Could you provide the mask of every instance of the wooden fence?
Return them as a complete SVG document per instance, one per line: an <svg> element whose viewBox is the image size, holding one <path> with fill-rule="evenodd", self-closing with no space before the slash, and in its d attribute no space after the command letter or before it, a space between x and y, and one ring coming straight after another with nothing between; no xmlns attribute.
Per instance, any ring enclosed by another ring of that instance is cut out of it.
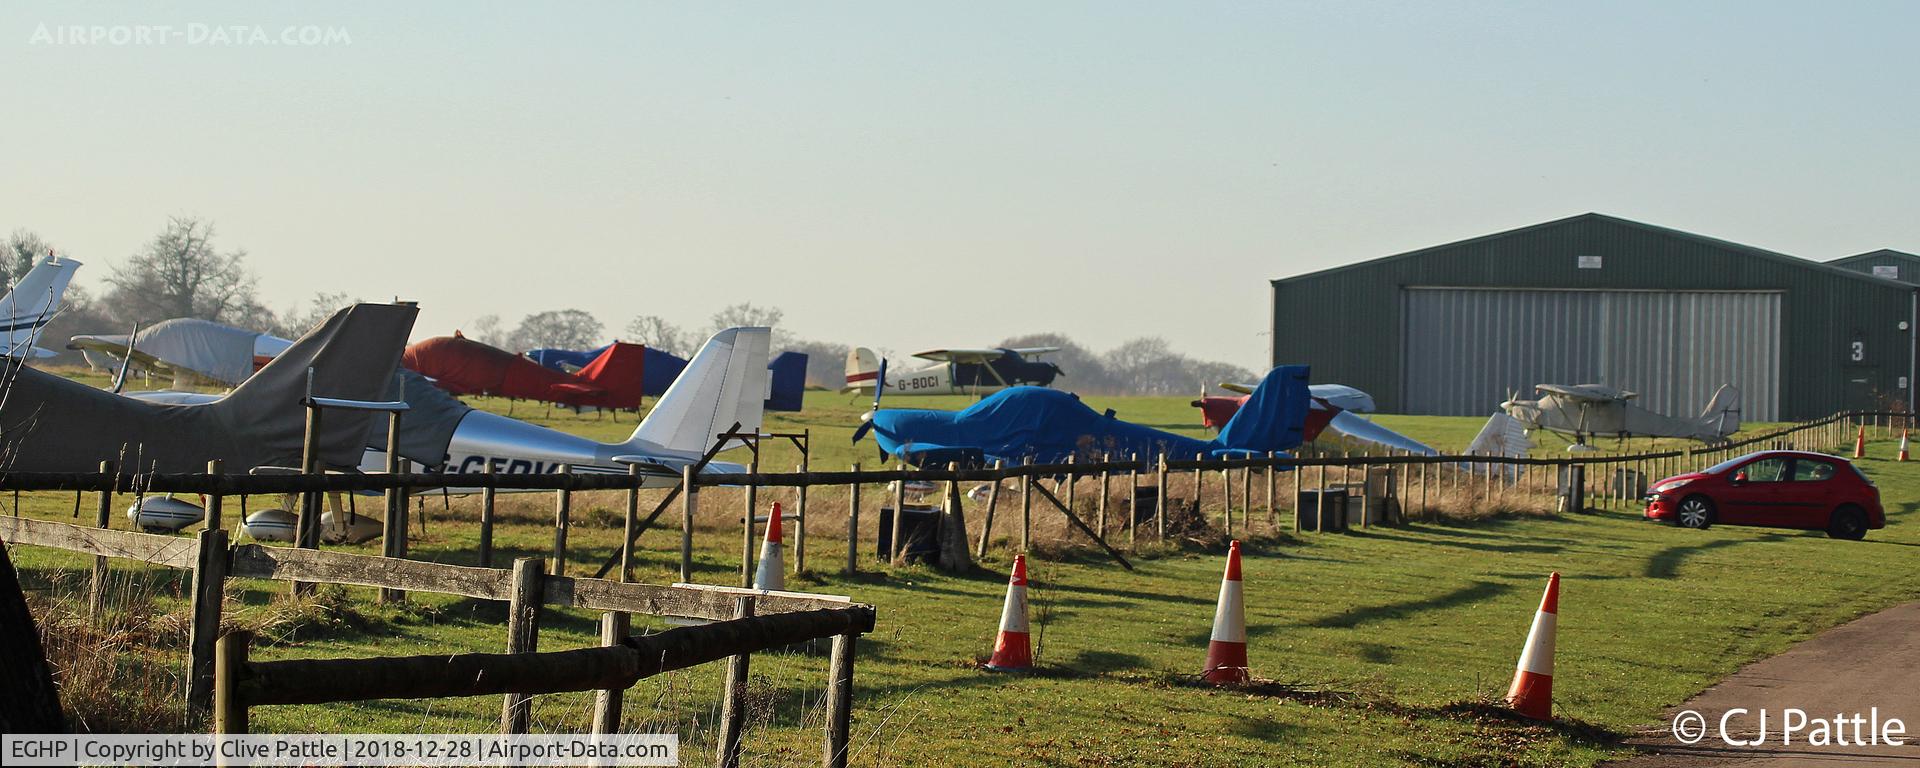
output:
<svg viewBox="0 0 1920 768"><path fill-rule="evenodd" d="M0 517L0 542L57 548L105 558L121 558L192 571L187 703L189 728L212 714L218 732L244 733L250 706L401 697L503 694L502 733L526 733L531 694L598 689L593 720L594 733L616 733L621 719L621 693L638 679L731 656L723 703L720 763L738 763L748 660L753 652L831 636L826 766L844 766L850 719L855 640L874 628L874 608L832 596L681 585L670 586L548 575L544 559L521 558L510 571L257 544L228 545L226 529L206 529L193 538L94 528L28 518ZM506 654L437 655L412 659L348 659L246 663L247 632L219 638L225 580L232 577L349 585L507 601ZM602 611L602 653L536 653L542 607L549 605ZM628 635L631 613L716 622L641 638ZM455 671L480 675L457 687L419 673L436 663L439 676ZM102 604L103 580L95 578L88 602ZM592 667L556 673L559 666L590 659Z"/></svg>

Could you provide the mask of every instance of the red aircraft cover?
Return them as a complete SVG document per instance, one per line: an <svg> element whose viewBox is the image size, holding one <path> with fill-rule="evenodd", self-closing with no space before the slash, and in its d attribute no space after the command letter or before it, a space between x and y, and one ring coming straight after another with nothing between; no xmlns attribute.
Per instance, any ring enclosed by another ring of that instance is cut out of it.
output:
<svg viewBox="0 0 1920 768"><path fill-rule="evenodd" d="M573 375L600 388L604 393L570 404L615 409L638 409L644 393L643 373L646 349L643 345L615 342Z"/></svg>
<svg viewBox="0 0 1920 768"><path fill-rule="evenodd" d="M593 405L591 401L610 396L605 388L572 375L550 370L512 353L464 338L456 332L456 336L431 338L412 345L405 350L402 363L404 367L433 379L440 388L457 395L479 394L551 402L564 405Z"/></svg>

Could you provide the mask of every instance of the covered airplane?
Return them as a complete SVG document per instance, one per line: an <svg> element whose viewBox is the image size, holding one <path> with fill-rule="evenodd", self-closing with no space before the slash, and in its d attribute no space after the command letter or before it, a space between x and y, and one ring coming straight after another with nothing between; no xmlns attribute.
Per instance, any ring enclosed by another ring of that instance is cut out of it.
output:
<svg viewBox="0 0 1920 768"><path fill-rule="evenodd" d="M574 375L550 370L518 355L466 338L457 332L454 336L430 338L407 347L403 363L406 367L432 379L436 384L455 395L486 395L548 402L573 407L594 407L614 409L636 409L641 405L644 347L615 342Z"/></svg>
<svg viewBox="0 0 1920 768"><path fill-rule="evenodd" d="M1349 386L1336 384L1316 384L1309 387L1311 406L1305 425L1305 440L1312 443L1327 429L1358 441L1421 455L1439 455L1436 450L1418 441L1356 415L1360 413L1372 413L1375 409L1374 399L1365 392ZM1202 411L1203 424L1210 429L1220 429L1230 421L1246 401L1253 387L1245 384L1223 383L1221 388L1242 394L1231 396L1203 396L1190 404Z"/></svg>
<svg viewBox="0 0 1920 768"><path fill-rule="evenodd" d="M1638 393L1598 384L1565 385L1557 384L1536 385L1538 400L1511 399L1501 404L1501 410L1529 431L1539 429L1570 435L1576 446L1585 445L1588 437L1618 437L1635 436L1688 438L1710 443L1722 442L1740 429L1740 391L1730 384L1719 387L1698 416L1690 418L1659 414L1631 402Z"/></svg>
<svg viewBox="0 0 1920 768"><path fill-rule="evenodd" d="M808 354L784 350L768 364L770 379L765 410L795 412L802 410L808 360ZM688 364L687 359L650 347L644 347L643 394L650 396L662 395ZM525 353L525 357L551 370L568 373L578 371L613 345L583 351L549 348L531 350Z"/></svg>
<svg viewBox="0 0 1920 768"><path fill-rule="evenodd" d="M143 471L202 472L208 460L220 459L236 472L263 466L298 466L302 454L305 425L304 397L313 396L377 402L387 397L417 310L409 305L358 304L342 310L296 342L278 358L227 395L194 404L151 402L102 390L26 366L13 358L5 362L10 389L0 408L0 443L6 466L17 471L92 472L103 459ZM322 420L318 458L323 465L338 468L357 466L377 414L361 411L345 411Z"/></svg>
<svg viewBox="0 0 1920 768"><path fill-rule="evenodd" d="M71 337L67 349L126 359L137 368L172 377L175 388L203 384L234 386L245 380L291 346L292 341L272 335L196 318L176 318L159 322L134 334L84 334Z"/></svg>
<svg viewBox="0 0 1920 768"><path fill-rule="evenodd" d="M1026 359L1059 351L1058 347L954 349L937 349L916 353L914 357L934 362L931 366L905 371L890 368L882 358L869 348L860 347L849 351L845 368L845 391L871 391L884 375L883 389L890 395L977 395L1023 385L1046 387L1064 373L1057 364Z"/></svg>
<svg viewBox="0 0 1920 768"><path fill-rule="evenodd" d="M59 309L65 291L81 262L62 259L50 252L47 258L35 264L5 296L0 298L0 343L0 355L11 358L44 358L54 356L55 352L37 346L40 334Z"/></svg>
<svg viewBox="0 0 1920 768"><path fill-rule="evenodd" d="M919 466L955 463L975 466L993 461L1053 463L1075 456L1088 460L1103 455L1137 455L1145 461L1158 457L1258 455L1293 449L1302 443L1309 402L1306 366L1280 366L1270 371L1235 417L1211 440L1202 440L1121 421L1112 410L1097 413L1070 393L1035 386L1010 387L958 412L917 409L874 410L854 435L856 441L871 431L883 453L901 456Z"/></svg>

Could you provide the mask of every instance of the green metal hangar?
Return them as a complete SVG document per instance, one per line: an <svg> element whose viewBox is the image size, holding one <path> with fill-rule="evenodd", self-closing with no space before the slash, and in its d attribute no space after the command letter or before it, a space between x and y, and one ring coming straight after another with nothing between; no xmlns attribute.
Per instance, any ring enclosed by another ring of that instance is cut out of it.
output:
<svg viewBox="0 0 1920 768"><path fill-rule="evenodd" d="M1742 391L1742 418L1750 422L1814 418L1842 408L1881 408L1912 405L1919 286L1875 274L1870 253L1857 264L1830 265L1671 229L1591 213L1271 282L1274 363L1310 363L1315 382L1347 384L1372 393L1382 411L1426 415L1487 415L1511 394L1530 395L1536 383L1600 383L1637 392L1642 405L1669 414L1696 415L1719 386L1730 382ZM1920 259L1908 257L1898 274L1920 283Z"/></svg>

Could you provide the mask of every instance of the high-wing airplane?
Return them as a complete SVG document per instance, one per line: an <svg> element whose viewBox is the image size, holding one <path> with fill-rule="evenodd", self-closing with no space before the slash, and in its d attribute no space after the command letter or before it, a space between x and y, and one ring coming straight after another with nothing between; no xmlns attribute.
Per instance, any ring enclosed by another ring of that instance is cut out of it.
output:
<svg viewBox="0 0 1920 768"><path fill-rule="evenodd" d="M1535 400L1508 399L1500 409L1528 430L1540 429L1571 435L1575 448L1586 445L1587 437L1636 436L1688 438L1710 443L1723 442L1740 428L1740 391L1730 384L1721 386L1698 416L1690 418L1659 414L1631 402L1638 393L1598 384L1540 384L1535 387L1539 395Z"/></svg>
<svg viewBox="0 0 1920 768"><path fill-rule="evenodd" d="M55 352L35 346L43 329L58 311L65 291L80 262L63 259L50 252L47 258L37 263L0 301L0 350L0 355L13 358L42 358L54 356Z"/></svg>
<svg viewBox="0 0 1920 768"><path fill-rule="evenodd" d="M132 335L126 334L83 334L70 337L67 348L125 360L135 368L170 377L177 388L208 384L232 387L245 380L292 345L292 341L269 334L252 331L196 318L176 318L159 322Z"/></svg>
<svg viewBox="0 0 1920 768"><path fill-rule="evenodd" d="M1118 420L1114 411L1095 412L1070 393L1033 386L1013 387L994 394L959 412L918 409L877 409L863 416L865 423L855 431L855 442L871 431L883 453L900 456L920 467L953 462L974 467L992 461L1052 463L1074 456L1090 459L1105 455L1137 455L1145 461L1158 457L1257 455L1292 449L1302 442L1309 403L1306 366L1280 366L1270 371L1245 405L1213 440L1201 440Z"/></svg>
<svg viewBox="0 0 1920 768"><path fill-rule="evenodd" d="M915 370L903 371L887 365L871 348L859 347L849 352L845 368L846 377L844 391L871 391L881 379L882 369L887 369L883 387L889 395L919 395L984 394L1019 385L1047 386L1063 373L1057 364L1025 359L1059 351L1058 347L958 349L936 349L918 353L913 356L935 363Z"/></svg>

